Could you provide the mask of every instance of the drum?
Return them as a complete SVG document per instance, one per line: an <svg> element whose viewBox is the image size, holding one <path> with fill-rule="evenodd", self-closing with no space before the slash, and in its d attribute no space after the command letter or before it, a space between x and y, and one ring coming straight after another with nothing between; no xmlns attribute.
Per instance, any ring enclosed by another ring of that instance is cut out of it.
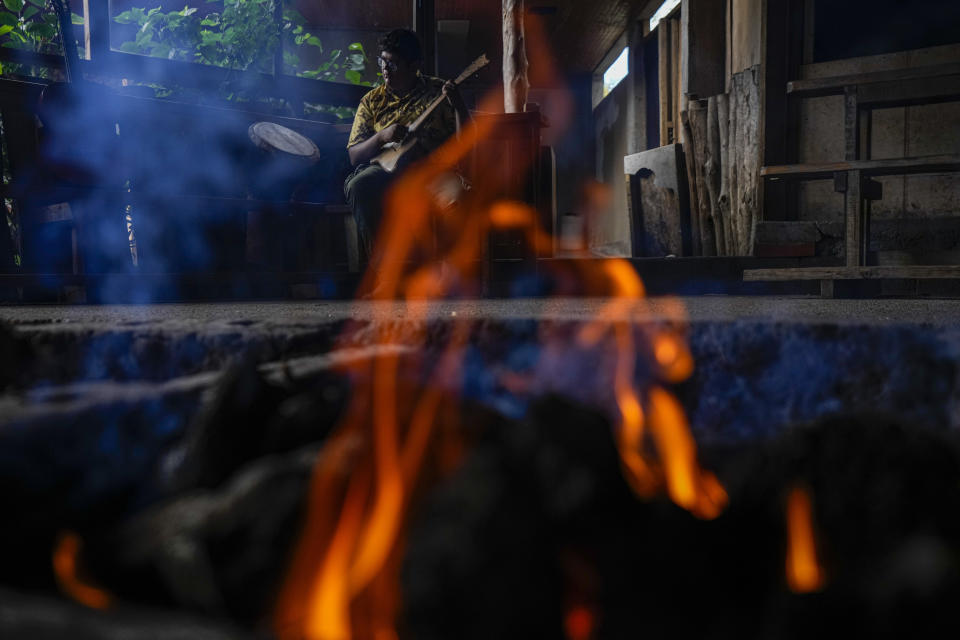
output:
<svg viewBox="0 0 960 640"><path fill-rule="evenodd" d="M250 168L248 184L251 195L260 199L286 201L290 200L298 186L310 179L312 166L319 161L320 155L317 145L311 140L291 129L272 122L257 122L248 127L248 136L258 151Z"/></svg>

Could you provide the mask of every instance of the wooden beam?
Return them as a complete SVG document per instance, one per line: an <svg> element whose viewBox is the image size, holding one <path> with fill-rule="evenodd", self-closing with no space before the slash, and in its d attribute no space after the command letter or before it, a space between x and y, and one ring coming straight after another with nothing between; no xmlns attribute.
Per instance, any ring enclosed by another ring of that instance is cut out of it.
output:
<svg viewBox="0 0 960 640"><path fill-rule="evenodd" d="M837 267L805 267L774 269L745 269L743 273L743 281L831 280L888 279L960 279L960 265L886 265L884 266Z"/></svg>
<svg viewBox="0 0 960 640"><path fill-rule="evenodd" d="M528 61L526 53L524 23L524 0L502 0L503 65L504 103L505 112L510 113L522 112L526 101L529 88L528 71Z"/></svg>
<svg viewBox="0 0 960 640"><path fill-rule="evenodd" d="M862 160L827 163L766 166L761 169L761 176L769 178L789 178L806 180L832 177L835 172L861 171L866 175L874 176L948 172L960 170L960 155L939 155L935 156L873 160Z"/></svg>
<svg viewBox="0 0 960 640"><path fill-rule="evenodd" d="M899 82L909 80L955 75L960 75L960 63L951 63L890 70L803 80L794 80L787 83L787 92L792 95L807 97L812 97L843 94L845 88L849 86L882 83Z"/></svg>

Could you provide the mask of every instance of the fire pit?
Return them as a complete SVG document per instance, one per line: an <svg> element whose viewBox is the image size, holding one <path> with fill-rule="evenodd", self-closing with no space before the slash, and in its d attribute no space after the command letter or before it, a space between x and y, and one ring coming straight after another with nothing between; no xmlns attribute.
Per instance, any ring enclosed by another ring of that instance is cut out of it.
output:
<svg viewBox="0 0 960 640"><path fill-rule="evenodd" d="M371 362L395 361L397 419L404 422L428 396L436 404L417 482L408 495L373 595L350 600L346 609L351 634L363 638L390 613L389 629L399 637L618 637L642 630L653 635L799 637L834 629L893 638L923 623L952 628L947 604L957 593L959 459L953 432L956 330L949 324L734 321L725 301L693 303L687 335L696 367L690 378L672 385L700 442L698 467L714 472L728 501L716 514L679 506L666 481L668 467L657 437L644 438L643 460L655 483L650 494L625 458L615 370L599 367L617 354L577 347L574 339L606 308L603 300L537 303L438 304L420 315L404 305L320 305L289 312L281 323L274 308L221 307L222 320L188 332L190 307L158 311L153 320L133 320L143 309L76 310L76 321L55 329L40 309L7 309L6 352L18 355L5 380L2 478L9 523L4 529L3 637L76 636L331 637L297 626L296 605L284 603L297 579L313 581L330 547L304 544L303 531L325 521L315 539L335 540L352 478L363 477L377 432L345 429L353 413L371 407L354 400L376 377ZM667 318L652 300L650 317L633 321L636 389L650 383L657 357L640 342ZM326 521L316 513L317 478L347 487ZM125 351L103 348L112 341L142 346L140 368L112 382ZM460 345L460 374L438 376L462 319L472 326ZM245 347L249 357L224 368L221 362ZM804 302L793 301L790 315L803 318Z"/></svg>

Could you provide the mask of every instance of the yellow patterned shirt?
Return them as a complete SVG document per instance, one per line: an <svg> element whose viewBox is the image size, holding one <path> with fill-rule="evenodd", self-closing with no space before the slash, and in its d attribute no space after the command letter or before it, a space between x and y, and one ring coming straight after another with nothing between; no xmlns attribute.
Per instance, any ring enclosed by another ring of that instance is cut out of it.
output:
<svg viewBox="0 0 960 640"><path fill-rule="evenodd" d="M398 95L383 85L374 88L363 97L358 107L347 146L348 148L369 138L381 130L395 123L409 125L441 94L444 80L419 74L416 86L404 95ZM456 131L455 111L448 101L444 100L419 129L421 145L427 151L431 151L439 146Z"/></svg>

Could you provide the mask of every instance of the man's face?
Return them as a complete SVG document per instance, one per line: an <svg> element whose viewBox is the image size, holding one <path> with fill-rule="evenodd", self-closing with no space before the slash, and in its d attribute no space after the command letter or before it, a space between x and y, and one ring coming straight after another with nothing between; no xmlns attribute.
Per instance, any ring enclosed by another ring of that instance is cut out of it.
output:
<svg viewBox="0 0 960 640"><path fill-rule="evenodd" d="M398 54L388 51L384 51L379 54L378 63L385 82L388 88L395 91L404 91L412 87L416 81L416 74L417 68L415 63L410 63Z"/></svg>

